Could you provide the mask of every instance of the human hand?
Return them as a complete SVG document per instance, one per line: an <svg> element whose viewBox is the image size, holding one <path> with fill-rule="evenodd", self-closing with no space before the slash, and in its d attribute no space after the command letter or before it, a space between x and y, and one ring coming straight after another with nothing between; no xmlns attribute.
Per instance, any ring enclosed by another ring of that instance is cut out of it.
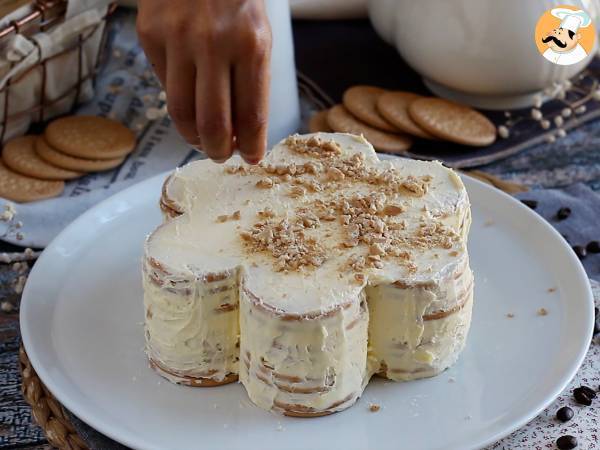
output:
<svg viewBox="0 0 600 450"><path fill-rule="evenodd" d="M188 143L205 151L212 160L223 162L229 158L236 147L247 162L255 164L263 158L266 148L270 70L271 32L263 0L139 0L137 24L138 35L145 52L167 93L167 108L178 130Z"/></svg>

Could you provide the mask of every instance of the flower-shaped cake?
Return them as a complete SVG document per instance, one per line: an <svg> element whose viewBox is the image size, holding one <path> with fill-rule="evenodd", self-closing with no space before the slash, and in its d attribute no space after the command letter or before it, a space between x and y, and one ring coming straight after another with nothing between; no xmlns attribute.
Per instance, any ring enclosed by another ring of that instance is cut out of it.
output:
<svg viewBox="0 0 600 450"><path fill-rule="evenodd" d="M360 136L322 133L291 137L278 144L259 166L247 166L238 157L221 166L210 161L192 162L166 179L160 203L166 221L147 238L143 263L147 353L153 368L171 381L196 386L215 386L239 379L256 405L288 415L315 416L332 413L353 405L374 373L393 380L407 380L435 375L454 363L463 347L471 319L473 279L468 260L466 238L470 224L470 206L464 186L457 174L438 163L399 159L380 161L370 144Z"/></svg>

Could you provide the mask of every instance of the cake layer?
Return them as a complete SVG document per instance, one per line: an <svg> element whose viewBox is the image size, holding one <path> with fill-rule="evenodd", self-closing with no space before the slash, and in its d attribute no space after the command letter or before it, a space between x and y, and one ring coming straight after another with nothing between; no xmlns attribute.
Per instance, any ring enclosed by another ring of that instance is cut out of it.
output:
<svg viewBox="0 0 600 450"><path fill-rule="evenodd" d="M430 284L405 285L387 284L374 286L366 288L371 321L369 329L369 357L371 364L376 367L375 371L392 380L408 380L436 375L453 364L464 346L470 323L472 306L473 284L472 272L467 267L456 279L452 276L442 279L438 285ZM436 305L441 303L454 306L440 309Z"/></svg>
<svg viewBox="0 0 600 450"><path fill-rule="evenodd" d="M238 373L239 337L239 315L238 270L233 270L197 277L170 273L163 268L161 264L152 258L146 258L144 262L144 277L145 329L148 357L161 373L172 381L190 385L199 384L204 380L221 382L231 375Z"/></svg>
<svg viewBox="0 0 600 450"><path fill-rule="evenodd" d="M264 409L274 409L284 413L299 413L310 415L336 411L343 404L355 401L360 395L371 374L367 372L367 342L368 314L364 292L360 293L358 298L344 307L318 319L293 319L283 316L274 316L271 310L266 309L248 292L242 288L240 301L241 313L240 330L242 334L240 380L245 387L251 400Z"/></svg>
<svg viewBox="0 0 600 450"><path fill-rule="evenodd" d="M347 134L322 134L291 137L276 146L260 166L246 166L237 157L223 166L207 161L194 162L172 174L164 184L160 205L165 221L146 241L144 260L147 353L155 369L172 381L193 385L221 384L239 377L253 403L288 415L317 416L338 411L354 404L374 372L397 381L435 375L453 363L462 349L469 328L473 286L465 242L471 221L468 197L459 176L439 163L404 160L380 161L365 139Z"/></svg>

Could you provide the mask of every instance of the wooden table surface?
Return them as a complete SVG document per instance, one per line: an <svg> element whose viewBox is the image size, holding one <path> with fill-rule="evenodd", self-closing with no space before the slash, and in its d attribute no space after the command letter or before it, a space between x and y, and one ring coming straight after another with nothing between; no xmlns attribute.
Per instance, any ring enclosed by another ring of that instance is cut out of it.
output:
<svg viewBox="0 0 600 450"><path fill-rule="evenodd" d="M31 409L24 399L21 392L21 381L19 373L19 360L18 353L20 341L19 330L19 318L18 313L0 311L0 318L0 449L23 449L27 450L40 449L48 450L51 448L48 444L40 427L36 425L31 414ZM10 265L0 263L0 302L6 302L13 306L18 305L19 296L14 290L13 285L15 274Z"/></svg>

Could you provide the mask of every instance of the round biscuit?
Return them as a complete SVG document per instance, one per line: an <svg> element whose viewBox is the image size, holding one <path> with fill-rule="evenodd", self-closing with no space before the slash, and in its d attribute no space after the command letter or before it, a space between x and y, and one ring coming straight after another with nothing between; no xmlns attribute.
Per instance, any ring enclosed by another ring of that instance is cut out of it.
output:
<svg viewBox="0 0 600 450"><path fill-rule="evenodd" d="M336 105L330 109L327 115L327 121L329 125L334 131L355 134L362 134L377 150L392 153L403 153L411 147L412 143L412 139L409 135L384 132L372 127L360 121L350 114L343 105Z"/></svg>
<svg viewBox="0 0 600 450"><path fill-rule="evenodd" d="M331 132L333 131L327 122L327 116L328 110L321 110L312 115L309 120L308 127L309 132L313 133L320 132Z"/></svg>
<svg viewBox="0 0 600 450"><path fill-rule="evenodd" d="M38 156L35 150L35 142L38 137L31 135L14 138L5 144L2 151L2 160L8 168L23 175L35 178L47 180L65 180L77 178L85 173L68 170L52 165Z"/></svg>
<svg viewBox="0 0 600 450"><path fill-rule="evenodd" d="M11 170L0 160L0 197L16 202L22 203L45 199L58 196L64 191L64 181L58 181L42 180L25 176Z"/></svg>
<svg viewBox="0 0 600 450"><path fill-rule="evenodd" d="M41 135L36 139L35 146L36 153L44 160L56 166L69 170L87 172L92 172L108 170L118 166L124 161L125 156L109 160L100 160L77 158L62 153L51 147Z"/></svg>
<svg viewBox="0 0 600 450"><path fill-rule="evenodd" d="M401 131L382 116L377 109L377 101L379 97L388 91L377 87L360 85L354 86L346 90L343 95L343 104L351 114L363 122L373 127L384 131L393 132Z"/></svg>
<svg viewBox="0 0 600 450"><path fill-rule="evenodd" d="M496 138L496 128L493 123L482 114L470 107L439 98L425 97L411 102L408 109L411 118L423 129L438 138L470 146L486 146L492 144Z"/></svg>
<svg viewBox="0 0 600 450"><path fill-rule="evenodd" d="M422 98L422 96L413 93L401 91L385 92L377 98L377 109L382 116L400 130L416 137L427 139L436 139L432 135L428 133L415 123L408 113L408 108L409 104L417 99Z"/></svg>
<svg viewBox="0 0 600 450"><path fill-rule="evenodd" d="M67 154L75 157L101 160L118 158L126 155L134 149L136 141L133 132L119 122L97 116L68 116L52 121L45 130L44 136L48 143L63 154Z"/></svg>

